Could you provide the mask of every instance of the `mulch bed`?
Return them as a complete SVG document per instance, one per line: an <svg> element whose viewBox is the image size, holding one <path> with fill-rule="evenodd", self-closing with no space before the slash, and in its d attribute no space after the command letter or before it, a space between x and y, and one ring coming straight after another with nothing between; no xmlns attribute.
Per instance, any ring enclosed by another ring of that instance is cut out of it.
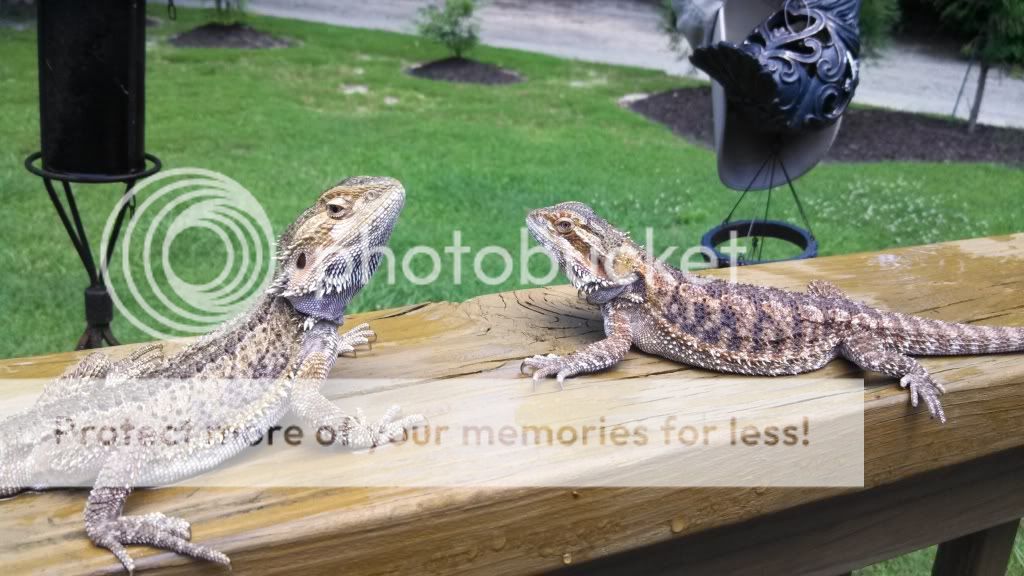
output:
<svg viewBox="0 0 1024 576"><path fill-rule="evenodd" d="M521 76L515 72L490 64L460 57L452 57L435 61L411 68L407 72L412 75L423 78L453 82L472 83L490 85L516 83L522 80Z"/></svg>
<svg viewBox="0 0 1024 576"><path fill-rule="evenodd" d="M259 49L291 46L291 42L254 29L244 24L236 22L231 24L213 23L208 23L178 35L170 39L170 43L179 47Z"/></svg>
<svg viewBox="0 0 1024 576"><path fill-rule="evenodd" d="M1024 166L1024 130L978 125L973 135L966 133L966 123L912 113L875 109L852 109L847 111L835 142L827 155L827 160L845 162L910 161L945 162L992 162ZM652 95L629 105L631 109L654 121L669 127L674 133L688 140L712 147L714 138L710 87L673 90Z"/></svg>

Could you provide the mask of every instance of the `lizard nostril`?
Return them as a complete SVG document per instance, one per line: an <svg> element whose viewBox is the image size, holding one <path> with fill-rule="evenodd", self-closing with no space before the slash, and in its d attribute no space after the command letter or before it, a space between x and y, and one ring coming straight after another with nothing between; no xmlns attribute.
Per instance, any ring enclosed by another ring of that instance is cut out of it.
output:
<svg viewBox="0 0 1024 576"><path fill-rule="evenodd" d="M306 253L300 253L296 261L296 268L301 270L305 268L306 264Z"/></svg>

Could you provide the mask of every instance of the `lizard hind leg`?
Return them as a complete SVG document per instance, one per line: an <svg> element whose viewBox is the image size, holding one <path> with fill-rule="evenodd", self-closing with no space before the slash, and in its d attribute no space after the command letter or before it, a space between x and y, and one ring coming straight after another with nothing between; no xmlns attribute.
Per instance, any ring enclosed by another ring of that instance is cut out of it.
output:
<svg viewBox="0 0 1024 576"><path fill-rule="evenodd" d="M942 423L946 423L946 417L938 397L946 391L942 385L934 381L931 375L914 359L883 345L870 333L862 333L851 336L842 342L840 352L843 356L863 369L877 371L892 377L899 378L901 387L909 389L912 406L916 407L922 399L933 418L938 418Z"/></svg>
<svg viewBox="0 0 1024 576"><path fill-rule="evenodd" d="M124 546L129 545L145 545L172 551L179 554L224 565L231 565L227 556L213 549L191 543L191 526L186 520L157 512L140 515L123 515L124 504L131 491L132 475L131 470L142 463L133 462L133 458L141 455L136 452L120 452L112 455L101 472L96 484L89 495L84 513L86 534L95 545L110 550L131 575L136 565Z"/></svg>

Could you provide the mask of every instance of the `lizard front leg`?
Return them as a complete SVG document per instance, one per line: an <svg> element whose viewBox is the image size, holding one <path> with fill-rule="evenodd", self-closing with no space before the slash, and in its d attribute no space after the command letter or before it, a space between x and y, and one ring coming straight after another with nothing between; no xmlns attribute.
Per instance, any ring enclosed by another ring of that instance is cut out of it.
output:
<svg viewBox="0 0 1024 576"><path fill-rule="evenodd" d="M561 388L566 378L580 374L594 372L608 368L623 360L632 345L633 336L629 320L625 311L612 305L606 305L603 310L606 338L591 344L566 356L560 356L552 354L535 356L525 359L521 366L521 371L526 374L528 369L532 370L534 385L545 377L554 375Z"/></svg>
<svg viewBox="0 0 1024 576"><path fill-rule="evenodd" d="M306 332L302 347L302 359L295 376L291 399L291 406L295 413L320 434L329 430L337 445L359 449L371 448L403 438L408 430L425 422L423 415L413 415L398 419L399 406L393 406L375 423L368 423L362 411L357 409L354 416L345 413L320 392L320 386L327 377L339 353L341 344L349 334L356 333L365 340L365 325L358 327L340 338L333 324L321 322Z"/></svg>
<svg viewBox="0 0 1024 576"><path fill-rule="evenodd" d="M84 513L86 534L95 545L108 549L116 556L130 574L134 572L134 561L125 549L125 545L146 545L168 550L184 555L225 565L231 565L227 556L213 549L191 543L191 525L182 518L167 516L161 513L151 513L143 515L123 515L124 504L133 486L134 470L145 463L138 460L144 457L138 450L114 452L108 459L98 477L95 485L88 498Z"/></svg>
<svg viewBox="0 0 1024 576"><path fill-rule="evenodd" d="M912 406L918 407L919 399L923 399L932 417L937 417L941 422L946 423L946 417L938 396L946 391L941 384L935 382L925 369L913 358L886 347L868 333L860 333L847 338L840 346L840 353L846 358L862 368L879 372L900 379L900 385L905 388L909 388Z"/></svg>

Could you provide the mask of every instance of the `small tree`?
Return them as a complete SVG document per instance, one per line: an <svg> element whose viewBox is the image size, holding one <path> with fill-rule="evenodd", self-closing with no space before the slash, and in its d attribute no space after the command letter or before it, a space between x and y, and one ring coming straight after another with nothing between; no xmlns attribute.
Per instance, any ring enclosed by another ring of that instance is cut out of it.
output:
<svg viewBox="0 0 1024 576"><path fill-rule="evenodd" d="M476 46L479 40L479 25L473 18L474 12L477 7L477 0L444 0L443 5L435 4L428 5L420 10L417 25L418 33L426 39L442 44L458 58Z"/></svg>
<svg viewBox="0 0 1024 576"><path fill-rule="evenodd" d="M980 62L980 71L967 129L969 133L974 131L980 111L987 79L991 66L1001 64L1015 64L1024 63L1024 1L1018 0L932 0L943 23L948 27L968 39L962 50Z"/></svg>

